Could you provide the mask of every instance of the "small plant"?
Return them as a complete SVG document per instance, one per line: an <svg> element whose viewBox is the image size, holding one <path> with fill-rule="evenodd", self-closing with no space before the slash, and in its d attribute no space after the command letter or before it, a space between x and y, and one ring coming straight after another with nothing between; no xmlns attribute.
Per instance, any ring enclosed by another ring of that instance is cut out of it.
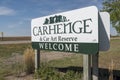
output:
<svg viewBox="0 0 120 80"><path fill-rule="evenodd" d="M64 78L64 80L81 80L82 74L81 73L70 70L69 70L65 73Z"/></svg>
<svg viewBox="0 0 120 80"><path fill-rule="evenodd" d="M17 77L20 77L21 75L24 71L24 67L22 63L18 62L11 65L11 66L13 70L13 74Z"/></svg>
<svg viewBox="0 0 120 80"><path fill-rule="evenodd" d="M34 65L35 64L34 59L34 50L32 48L28 48L24 51L24 55L25 69L26 73L29 74L33 73L35 68Z"/></svg>
<svg viewBox="0 0 120 80"><path fill-rule="evenodd" d="M48 65L46 65L43 63L42 63L39 70L36 71L34 75L35 78L38 79L40 78L42 80L60 80L58 78L59 76L57 75L59 75L57 71L53 68L48 67Z"/></svg>
<svg viewBox="0 0 120 80"><path fill-rule="evenodd" d="M36 71L34 75L35 79L39 79L40 77L40 80L81 80L82 74L77 72L71 71L73 70L68 70L66 73L60 72L56 69L54 68L52 68L47 65L41 64L40 69Z"/></svg>

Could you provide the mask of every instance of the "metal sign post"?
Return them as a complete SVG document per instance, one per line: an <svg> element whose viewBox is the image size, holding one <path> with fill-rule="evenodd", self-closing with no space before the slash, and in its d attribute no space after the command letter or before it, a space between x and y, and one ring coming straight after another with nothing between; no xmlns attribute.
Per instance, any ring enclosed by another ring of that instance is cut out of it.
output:
<svg viewBox="0 0 120 80"><path fill-rule="evenodd" d="M83 55L83 77L84 75L83 80L98 80L99 78L99 74L98 70L99 72L98 63L98 52L97 54L89 55ZM91 71L91 67L92 65L92 69Z"/></svg>
<svg viewBox="0 0 120 80"><path fill-rule="evenodd" d="M98 59L99 54L98 53L93 55L92 56L92 80L98 80L99 78L99 74L98 61L99 57Z"/></svg>
<svg viewBox="0 0 120 80"><path fill-rule="evenodd" d="M40 51L41 50L37 49L35 51L35 70L38 70L40 66Z"/></svg>
<svg viewBox="0 0 120 80"><path fill-rule="evenodd" d="M86 54L88 55L83 55L83 80L91 80L91 55L90 55Z"/></svg>

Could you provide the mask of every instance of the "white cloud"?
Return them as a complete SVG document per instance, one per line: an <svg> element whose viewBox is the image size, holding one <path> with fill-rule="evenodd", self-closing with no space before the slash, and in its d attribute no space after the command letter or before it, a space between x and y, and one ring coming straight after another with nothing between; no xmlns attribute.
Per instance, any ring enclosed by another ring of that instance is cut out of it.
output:
<svg viewBox="0 0 120 80"><path fill-rule="evenodd" d="M12 25L8 25L8 28L12 29L13 28L18 27L18 24L10 24Z"/></svg>
<svg viewBox="0 0 120 80"><path fill-rule="evenodd" d="M13 23L8 25L7 27L11 29L13 28L17 28L22 26L24 23L23 21L18 21L20 22Z"/></svg>
<svg viewBox="0 0 120 80"><path fill-rule="evenodd" d="M14 15L15 13L16 12L12 9L5 7L0 7L0 15Z"/></svg>

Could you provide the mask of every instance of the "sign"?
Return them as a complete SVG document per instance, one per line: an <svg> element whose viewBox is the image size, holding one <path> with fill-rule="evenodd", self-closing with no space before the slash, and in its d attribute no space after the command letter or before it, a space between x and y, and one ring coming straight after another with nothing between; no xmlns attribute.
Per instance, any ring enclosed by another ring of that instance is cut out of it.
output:
<svg viewBox="0 0 120 80"><path fill-rule="evenodd" d="M99 15L100 15L99 18L99 51L107 51L110 47L110 16L108 12L100 12Z"/></svg>
<svg viewBox="0 0 120 80"><path fill-rule="evenodd" d="M94 54L98 52L98 41L99 43L98 34L98 11L96 7L95 6L91 6L89 7L83 8L69 11L52 15L38 18L32 19L31 24L31 32L32 38L31 36L32 43L32 47L35 49L49 50L58 51L73 52L77 53Z"/></svg>

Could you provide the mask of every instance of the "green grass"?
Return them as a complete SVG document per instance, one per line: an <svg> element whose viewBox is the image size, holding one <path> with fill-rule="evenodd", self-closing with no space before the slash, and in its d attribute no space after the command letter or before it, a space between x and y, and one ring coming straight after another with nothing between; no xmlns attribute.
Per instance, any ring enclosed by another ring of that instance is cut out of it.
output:
<svg viewBox="0 0 120 80"><path fill-rule="evenodd" d="M69 56L71 57L66 57L61 59L49 61L49 66L56 67L62 67L75 66L82 66L82 61L83 63L82 56L81 54L75 54L73 55Z"/></svg>
<svg viewBox="0 0 120 80"><path fill-rule="evenodd" d="M37 79L41 78L39 79L44 80L82 80L82 72L81 74L78 70L77 72L72 70L69 70L64 73L65 72L60 72L56 69L51 67L46 64L45 66L45 64L41 64L40 69L36 71L35 75L33 76Z"/></svg>

